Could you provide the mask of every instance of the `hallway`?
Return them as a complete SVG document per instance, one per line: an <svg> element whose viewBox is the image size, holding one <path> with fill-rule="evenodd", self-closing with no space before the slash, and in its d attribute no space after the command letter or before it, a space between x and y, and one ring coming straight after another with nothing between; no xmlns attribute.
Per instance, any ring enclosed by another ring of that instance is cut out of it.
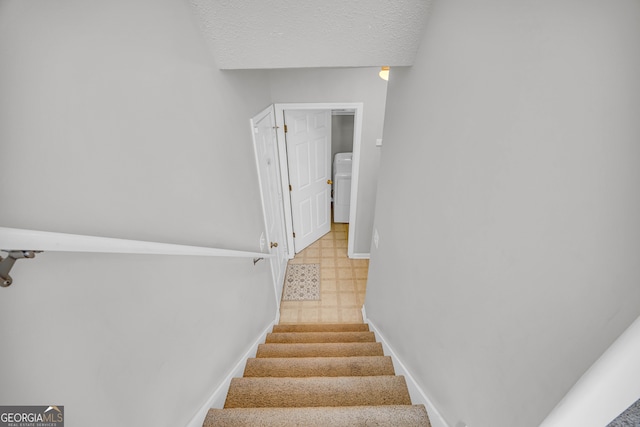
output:
<svg viewBox="0 0 640 427"><path fill-rule="evenodd" d="M354 323L363 322L361 309L365 298L369 259L348 259L347 251L348 224L340 224L332 223L331 231L320 239L296 255L288 264L315 263L320 264L320 301L282 301L280 309L280 323Z"/></svg>

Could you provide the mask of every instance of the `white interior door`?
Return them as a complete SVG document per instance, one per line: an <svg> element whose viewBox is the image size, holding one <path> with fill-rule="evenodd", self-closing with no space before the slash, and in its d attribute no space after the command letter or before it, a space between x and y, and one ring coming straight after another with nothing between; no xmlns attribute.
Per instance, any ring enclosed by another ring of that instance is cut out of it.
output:
<svg viewBox="0 0 640 427"><path fill-rule="evenodd" d="M276 131L275 117L273 107L270 107L251 119L256 157L260 183L266 230L266 243L271 253L277 255L270 259L277 301L280 302L288 257L287 240L285 235L283 199L282 189L280 185L281 181Z"/></svg>
<svg viewBox="0 0 640 427"><path fill-rule="evenodd" d="M331 201L330 197L331 185L331 110L286 110L284 114L286 130L286 140L291 202L295 252L296 254L331 230Z"/></svg>

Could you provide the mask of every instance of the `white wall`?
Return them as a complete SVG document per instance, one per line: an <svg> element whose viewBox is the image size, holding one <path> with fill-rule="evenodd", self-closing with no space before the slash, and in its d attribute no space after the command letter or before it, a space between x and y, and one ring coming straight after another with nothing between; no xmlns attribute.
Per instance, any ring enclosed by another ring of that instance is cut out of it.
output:
<svg viewBox="0 0 640 427"><path fill-rule="evenodd" d="M14 186L3 186L1 213L4 226L190 244L195 245L242 245L239 249L256 250L263 225L248 119L271 103L267 73L251 71L222 72L216 69L188 5L181 0L91 3L73 0L64 0L51 3L2 2L0 49L0 81L3 95L0 100L0 157L12 160L4 163L0 175L2 182L20 182ZM229 209L229 203L240 204L238 209Z"/></svg>
<svg viewBox="0 0 640 427"><path fill-rule="evenodd" d="M375 224L380 236L378 251L373 246L366 303L368 314L452 426L462 421L470 427L536 427L592 363L640 313L640 222L640 144L640 48L640 3L633 0L609 2L567 0L557 1L435 1L414 67L391 69Z"/></svg>
<svg viewBox="0 0 640 427"><path fill-rule="evenodd" d="M295 69L270 71L272 99L274 103L335 102L363 102L363 123L357 211L354 253L369 253L379 166L379 147L375 146L376 139L381 138L383 126L387 83L378 77L379 68L362 68Z"/></svg>
<svg viewBox="0 0 640 427"><path fill-rule="evenodd" d="M265 72L221 72L216 69L187 4L181 0L88 2L76 0L60 0L53 2L0 2L0 222L2 226L257 251L263 222L248 119L271 103L268 76ZM275 299L267 263L254 266L250 259L42 253L35 260L21 261L13 269L14 285L2 291L0 302L0 340L2 344L0 401L4 404L65 404L68 426L154 425L172 427L186 424L275 315Z"/></svg>
<svg viewBox="0 0 640 427"><path fill-rule="evenodd" d="M15 283L2 291L0 302L0 337L2 341L0 402L4 405L65 405L66 424L70 427L97 426L185 426L205 402L275 315L275 302L268 264L261 262L254 267L250 259L98 254L72 254L45 252L30 260L19 261L11 272Z"/></svg>

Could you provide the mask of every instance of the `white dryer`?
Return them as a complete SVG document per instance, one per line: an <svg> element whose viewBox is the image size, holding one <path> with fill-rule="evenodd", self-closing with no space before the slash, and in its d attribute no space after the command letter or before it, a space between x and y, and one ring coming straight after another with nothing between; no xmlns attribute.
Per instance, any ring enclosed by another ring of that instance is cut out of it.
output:
<svg viewBox="0 0 640 427"><path fill-rule="evenodd" d="M338 153L334 156L333 169L334 173L333 178L333 199L334 223L349 223L349 218L351 189L352 167L352 152L346 153Z"/></svg>

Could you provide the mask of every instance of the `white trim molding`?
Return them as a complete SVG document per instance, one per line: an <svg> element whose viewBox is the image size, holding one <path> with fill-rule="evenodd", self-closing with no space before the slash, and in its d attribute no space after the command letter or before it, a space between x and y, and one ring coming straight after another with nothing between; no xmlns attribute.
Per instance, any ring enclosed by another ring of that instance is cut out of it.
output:
<svg viewBox="0 0 640 427"><path fill-rule="evenodd" d="M242 377L244 372L245 363L248 358L255 356L259 344L264 342L268 333L276 322L271 322L255 340L247 351L241 357L221 383L216 386L210 396L185 427L202 427L209 409L214 408L223 408L228 390L232 379L238 377Z"/></svg>
<svg viewBox="0 0 640 427"><path fill-rule="evenodd" d="M640 377L640 320L640 316L624 332L585 373L551 412L542 423L540 427L562 427L566 426L599 427L607 425L623 412L640 397L640 382L636 380Z"/></svg>
<svg viewBox="0 0 640 427"><path fill-rule="evenodd" d="M349 255L349 258L356 259L370 259L370 253L353 253Z"/></svg>
<svg viewBox="0 0 640 427"><path fill-rule="evenodd" d="M123 239L61 233L0 227L0 250L23 250L69 252L115 253L130 254L173 255L257 258L269 258L274 255L268 253L252 252L215 248L193 246Z"/></svg>
<svg viewBox="0 0 640 427"><path fill-rule="evenodd" d="M450 427L437 409L432 400L427 395L423 389L419 386L411 373L404 364L386 339L371 320L366 318L366 312L363 305L362 311L363 315L363 319L370 327L375 334L378 341L382 344L385 355L391 356L393 363L396 375L404 376L408 387L410 396L413 404L424 404L426 408L429 418L432 427Z"/></svg>

